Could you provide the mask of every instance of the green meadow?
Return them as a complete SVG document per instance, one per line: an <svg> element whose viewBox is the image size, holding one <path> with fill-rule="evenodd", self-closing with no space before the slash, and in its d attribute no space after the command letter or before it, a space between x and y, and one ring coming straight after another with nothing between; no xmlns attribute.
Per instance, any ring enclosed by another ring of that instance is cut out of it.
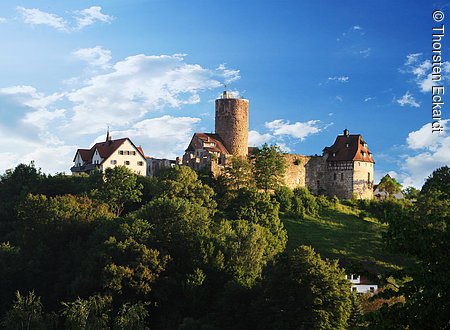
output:
<svg viewBox="0 0 450 330"><path fill-rule="evenodd" d="M403 257L388 250L382 240L382 236L388 227L384 224L380 223L377 219L369 217L360 218L358 215L360 211L345 205L340 204L334 209L330 209L317 217L307 216L301 220L283 218L283 222L287 230L289 239L287 249L291 250L300 245L311 245L323 258L338 259L341 265L350 270L357 272L367 272L373 275L394 271L410 262Z"/></svg>

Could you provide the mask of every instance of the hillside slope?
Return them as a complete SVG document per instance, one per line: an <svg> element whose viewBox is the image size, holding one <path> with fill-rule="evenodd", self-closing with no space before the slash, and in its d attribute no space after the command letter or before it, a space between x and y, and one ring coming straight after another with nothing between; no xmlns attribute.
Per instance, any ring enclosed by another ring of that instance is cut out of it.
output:
<svg viewBox="0 0 450 330"><path fill-rule="evenodd" d="M284 217L283 222L288 232L288 250L292 250L299 245L310 245L325 258L338 259L341 265L350 270L357 272L367 272L374 275L391 271L398 269L410 261L403 257L388 251L382 241L382 234L386 229L386 225L380 223L374 218L361 218L357 216L360 211L344 205L339 205L336 209L328 210L325 215L321 215L316 217L306 216L304 220L295 220Z"/></svg>

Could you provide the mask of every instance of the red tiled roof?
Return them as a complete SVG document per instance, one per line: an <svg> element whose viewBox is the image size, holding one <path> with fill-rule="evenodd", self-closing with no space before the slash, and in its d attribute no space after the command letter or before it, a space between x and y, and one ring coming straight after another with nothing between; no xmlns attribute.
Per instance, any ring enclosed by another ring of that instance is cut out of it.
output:
<svg viewBox="0 0 450 330"><path fill-rule="evenodd" d="M127 140L134 146L141 156L145 158L145 155L142 147L136 147L130 139L126 138L121 138L121 139L105 141L94 144L90 149L78 149L76 153L80 153L81 158L87 163L91 163L93 155L96 149L97 149L103 161L110 157L123 143Z"/></svg>
<svg viewBox="0 0 450 330"><path fill-rule="evenodd" d="M329 156L328 155L327 161L362 161L366 162L375 163L371 153L361 135L354 135L349 134L345 135L338 135L333 145L324 149L324 152L327 152ZM366 155L364 158L364 154Z"/></svg>
<svg viewBox="0 0 450 330"><path fill-rule="evenodd" d="M81 159L85 162L90 162L90 161L92 158L92 152L94 152L90 149L78 149L73 160L74 163L75 161L76 155L79 153L81 157Z"/></svg>
<svg viewBox="0 0 450 330"><path fill-rule="evenodd" d="M186 151L195 151L193 150L202 148L211 152L218 152L224 154L229 154L229 153L223 144L222 140L218 134L208 133L195 133ZM214 143L214 147L204 147L203 145L205 142ZM198 143L200 139L201 143Z"/></svg>

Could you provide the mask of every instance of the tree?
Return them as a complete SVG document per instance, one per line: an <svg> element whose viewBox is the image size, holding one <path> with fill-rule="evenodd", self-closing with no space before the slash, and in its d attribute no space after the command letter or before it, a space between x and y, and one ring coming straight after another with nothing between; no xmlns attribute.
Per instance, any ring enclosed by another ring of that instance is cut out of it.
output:
<svg viewBox="0 0 450 330"><path fill-rule="evenodd" d="M213 232L214 250L214 263L217 268L222 269L232 277L239 284L250 288L260 276L263 268L268 262L272 260L279 251L274 249L271 245L273 237L269 230L257 224L241 220L236 221L223 221L218 224Z"/></svg>
<svg viewBox="0 0 450 330"><path fill-rule="evenodd" d="M388 298L404 296L405 300L404 304L398 303L388 307L382 308L381 313L385 315L381 319L412 329L420 329L429 328L438 329L448 327L450 320L450 284L447 279L450 272L450 259L448 255L448 247L450 243L450 186L445 179L448 174L448 169L444 167L433 172L424 185L416 203L401 216L393 217L388 219L389 226L385 240L390 247L396 250L414 258L417 262L404 270L403 276L410 278L396 291L387 289L384 293L384 297Z"/></svg>
<svg viewBox="0 0 450 330"><path fill-rule="evenodd" d="M443 166L443 167L436 169L428 178L422 188L421 193L425 194L429 193L433 191L439 191L444 194L446 198L450 197L450 166Z"/></svg>
<svg viewBox="0 0 450 330"><path fill-rule="evenodd" d="M91 330L100 329L108 329L109 313L110 312L111 298L98 295L94 295L86 299L81 299L79 298L72 302L62 302L63 308L61 313L65 320L65 328L68 329L93 329Z"/></svg>
<svg viewBox="0 0 450 330"><path fill-rule="evenodd" d="M55 320L50 315L46 315L43 311L43 307L39 297L32 291L26 296L21 295L18 290L16 293L16 298L11 309L6 313L2 320L1 325L6 329L16 329L20 330L39 329L48 329Z"/></svg>
<svg viewBox="0 0 450 330"><path fill-rule="evenodd" d="M420 190L416 189L415 187L409 186L402 191L404 198L405 198L409 200L417 200L418 197L420 193Z"/></svg>
<svg viewBox="0 0 450 330"><path fill-rule="evenodd" d="M28 193L35 193L44 177L44 175L35 166L33 161L29 165L19 164L14 170L8 169L5 174L0 176L0 221L10 221L15 218L16 208L20 201L26 197Z"/></svg>
<svg viewBox="0 0 450 330"><path fill-rule="evenodd" d="M344 270L338 267L337 261L324 260L309 246L300 246L291 253L283 255L268 271L262 283L262 296L255 306L255 321L259 324L254 328L265 329L346 329L351 308L350 291L350 285L345 277Z"/></svg>
<svg viewBox="0 0 450 330"><path fill-rule="evenodd" d="M115 329L130 329L128 330L137 329L149 329L146 326L146 319L148 318L149 314L146 307L149 304L147 303L138 302L134 304L128 303L123 304L120 309L115 319Z"/></svg>
<svg viewBox="0 0 450 330"><path fill-rule="evenodd" d="M205 207L214 214L217 205L213 198L214 194L214 190L207 185L202 183L198 178L198 176L194 170L186 166L178 166L160 172L158 176L159 184L159 188L158 196L170 198L178 197L186 199L197 205Z"/></svg>
<svg viewBox="0 0 450 330"><path fill-rule="evenodd" d="M286 165L286 162L282 154L280 147L273 145L269 146L265 144L255 153L255 174L256 184L258 188L266 191L273 190L282 184L284 177Z"/></svg>
<svg viewBox="0 0 450 330"><path fill-rule="evenodd" d="M397 193L400 192L402 187L400 183L397 182L395 178L393 178L388 174L386 174L381 180L378 186L378 190L381 191L385 191L387 195L387 199L388 198L392 195Z"/></svg>
<svg viewBox="0 0 450 330"><path fill-rule="evenodd" d="M235 191L245 187L252 188L256 186L254 176L254 166L247 158L241 157L236 157L231 158L231 165L226 167L225 173L223 175L223 182L228 190Z"/></svg>
<svg viewBox="0 0 450 330"><path fill-rule="evenodd" d="M124 166L117 166L113 168L107 168L105 171L104 176L100 176L101 180L98 181L99 187L92 191L93 198L109 205L112 212L117 216L121 215L124 209L126 204L137 202L139 202L142 195L141 189L144 187L137 183L137 177L131 170Z"/></svg>
<svg viewBox="0 0 450 330"><path fill-rule="evenodd" d="M292 190L289 188L285 186L281 186L275 189L275 198L278 202L280 205L280 211L284 212L288 212L291 211L292 203L293 197L294 199L294 194Z"/></svg>

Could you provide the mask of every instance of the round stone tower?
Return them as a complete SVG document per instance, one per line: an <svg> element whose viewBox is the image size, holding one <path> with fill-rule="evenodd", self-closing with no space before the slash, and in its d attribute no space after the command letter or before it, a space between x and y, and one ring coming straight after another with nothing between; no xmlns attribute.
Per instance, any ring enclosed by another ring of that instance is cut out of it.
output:
<svg viewBox="0 0 450 330"><path fill-rule="evenodd" d="M224 91L221 98L215 100L215 133L221 137L224 145L231 154L237 156L247 156L248 152L248 100L236 98L231 92Z"/></svg>

